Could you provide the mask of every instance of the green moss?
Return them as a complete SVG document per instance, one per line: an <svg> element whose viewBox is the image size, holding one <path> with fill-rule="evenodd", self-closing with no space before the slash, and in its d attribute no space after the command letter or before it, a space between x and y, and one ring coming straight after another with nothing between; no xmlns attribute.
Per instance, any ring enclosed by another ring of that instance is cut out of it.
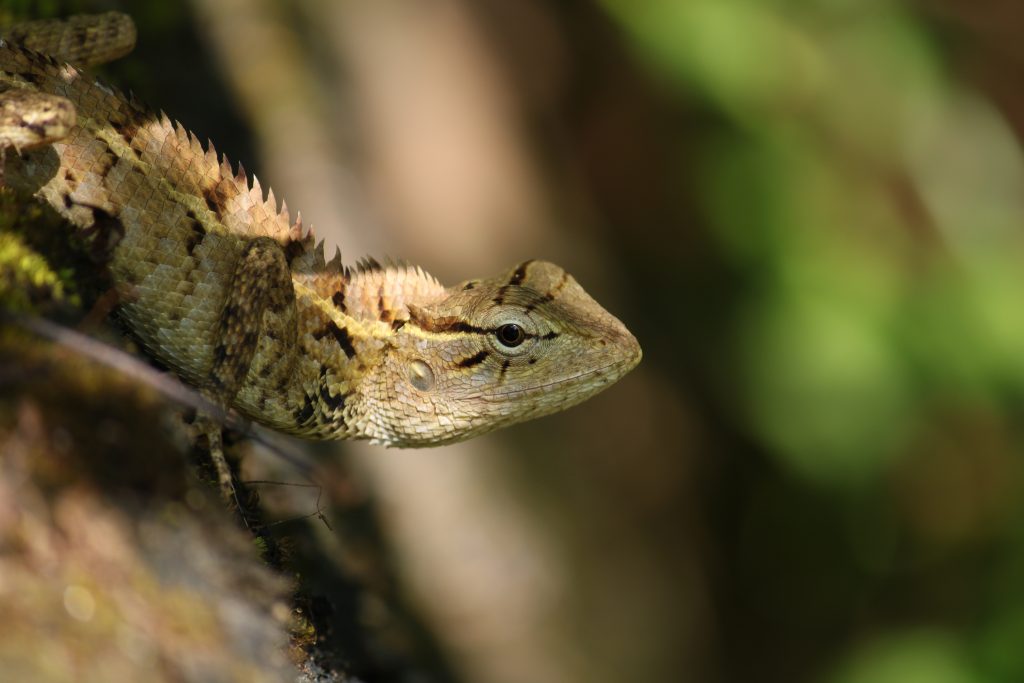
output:
<svg viewBox="0 0 1024 683"><path fill-rule="evenodd" d="M83 305L81 291L89 291L97 286L95 268L81 268L84 255L73 247L72 230L55 212L31 199L6 189L0 189L0 309L20 312L37 311L57 305L79 308ZM79 273L89 273L87 282L79 281Z"/></svg>
<svg viewBox="0 0 1024 683"><path fill-rule="evenodd" d="M25 245L17 235L10 233L0 233L0 304L5 310L20 311L32 310L42 301L65 301L67 297L64 284L45 259Z"/></svg>

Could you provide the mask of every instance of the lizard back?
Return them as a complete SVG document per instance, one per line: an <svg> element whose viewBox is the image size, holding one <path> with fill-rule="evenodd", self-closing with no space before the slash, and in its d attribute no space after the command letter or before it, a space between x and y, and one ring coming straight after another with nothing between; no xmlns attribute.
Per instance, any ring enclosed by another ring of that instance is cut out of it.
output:
<svg viewBox="0 0 1024 683"><path fill-rule="evenodd" d="M162 113L154 112L88 77L74 67L5 41L0 47L0 83L65 97L75 105L78 123L64 140L20 156L8 155L4 179L14 187L37 194L81 230L93 253L108 261L125 319L147 349L194 383L204 382L213 362L214 334L234 268L247 241L260 237L272 238L294 257L307 254L314 238L303 234L300 222L291 223L286 206L278 208L272 192L265 198L257 180L251 187L243 169L233 172L227 160L219 156L210 143L205 149L196 137Z"/></svg>

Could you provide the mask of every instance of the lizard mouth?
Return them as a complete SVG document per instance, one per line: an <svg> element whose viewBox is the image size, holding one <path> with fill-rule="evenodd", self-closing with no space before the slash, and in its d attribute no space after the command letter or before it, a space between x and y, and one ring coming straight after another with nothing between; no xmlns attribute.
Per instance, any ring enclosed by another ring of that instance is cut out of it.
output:
<svg viewBox="0 0 1024 683"><path fill-rule="evenodd" d="M579 402L615 382L628 372L639 361L638 357L636 361L630 364L616 363L611 363L566 377L561 378L544 383L524 388L483 393L471 396L461 397L462 400L482 399L486 401L499 401L515 396L519 396L547 390L570 383L581 381L596 376L602 377L600 383L595 383L592 390L579 396ZM616 372L607 372L613 369L619 370Z"/></svg>

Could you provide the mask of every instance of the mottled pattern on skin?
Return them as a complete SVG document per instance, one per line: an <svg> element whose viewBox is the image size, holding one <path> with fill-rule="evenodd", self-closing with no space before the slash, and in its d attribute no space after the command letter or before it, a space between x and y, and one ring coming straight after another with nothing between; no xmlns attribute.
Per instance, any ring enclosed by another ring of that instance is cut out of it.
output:
<svg viewBox="0 0 1024 683"><path fill-rule="evenodd" d="M74 108L65 98L23 89L13 89L4 93L0 103L0 139L6 140L6 145L18 153L38 148L66 137L75 125L76 117Z"/></svg>
<svg viewBox="0 0 1024 683"><path fill-rule="evenodd" d="M253 180L162 113L154 113L57 59L4 40L0 47L0 149L6 151L2 179L49 204L75 226L106 262L118 290L120 316L149 353L213 399L275 429L312 438L360 438L397 446L429 446L455 441L576 404L617 380L640 361L641 351L634 337L557 265L527 260L494 278L471 280L447 289L418 267L367 261L346 269L337 257L328 261L310 233ZM110 14L91 21L119 23L120 30L76 20L73 40L48 23L46 45L73 45L72 55L100 53L87 39L124 33L125 16Z"/></svg>
<svg viewBox="0 0 1024 683"><path fill-rule="evenodd" d="M137 36L134 22L126 15L114 11L97 15L76 15L63 20L51 19L23 22L2 31L3 38L36 52L58 57L63 61L83 67L106 63L128 54L135 46Z"/></svg>

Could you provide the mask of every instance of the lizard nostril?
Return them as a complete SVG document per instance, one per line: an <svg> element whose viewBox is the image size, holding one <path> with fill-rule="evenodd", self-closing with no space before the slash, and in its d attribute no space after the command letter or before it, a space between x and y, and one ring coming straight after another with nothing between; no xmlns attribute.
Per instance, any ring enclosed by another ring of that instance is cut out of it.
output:
<svg viewBox="0 0 1024 683"><path fill-rule="evenodd" d="M424 361L417 359L410 364L408 374L410 383L417 389L424 391L428 391L433 388L435 381L434 374L430 367Z"/></svg>

